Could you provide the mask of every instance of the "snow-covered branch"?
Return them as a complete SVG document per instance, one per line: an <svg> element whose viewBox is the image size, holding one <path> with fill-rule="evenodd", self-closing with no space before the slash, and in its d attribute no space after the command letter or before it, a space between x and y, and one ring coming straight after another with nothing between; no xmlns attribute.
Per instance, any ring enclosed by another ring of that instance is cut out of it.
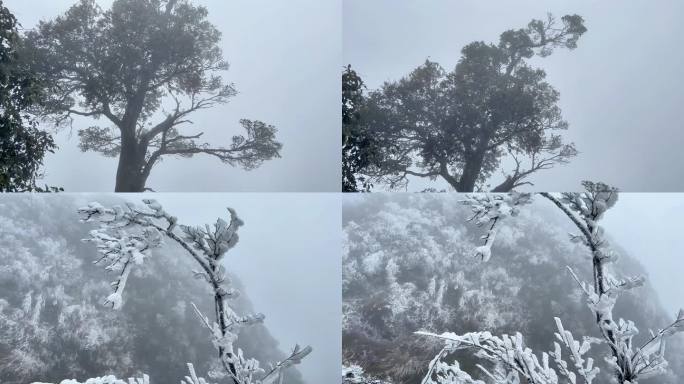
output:
<svg viewBox="0 0 684 384"><path fill-rule="evenodd" d="M664 356L666 338L684 330L684 309L678 313L675 321L664 329L651 333L651 339L640 347L635 347L633 339L639 332L633 321L623 319L613 320L613 309L620 294L643 285L645 280L643 276L616 277L611 274L608 267L618 259L605 238L603 229L598 223L608 209L614 206L618 198L618 190L603 183L583 182L585 191L559 194L539 193L553 203L576 227L580 233L570 235L570 240L584 245L591 254L593 276L591 284L587 284L569 267L570 274L586 295L588 305L595 317L601 338L584 336L580 343L562 324L560 319L555 318L556 327L554 351L542 354L542 364L529 348L524 347L522 335L497 337L485 332L469 333L461 336L451 333L438 335L424 332L418 334L446 339L446 347L432 362L423 384L462 382L467 383L481 383L460 370L457 363L444 363L445 351L467 348L474 348L476 357L491 361L499 370L492 373L481 367L487 377L495 383L518 383L522 377L529 383L540 384L555 384L559 382L557 373L574 384L579 382L591 384L599 371L591 358L585 356L593 343L605 342L610 348L610 355L605 358L617 382L621 384L637 384L639 379L666 372L667 363ZM482 237L484 245L476 248L476 254L484 261L489 261L497 227L505 217L517 214L519 206L531 202L531 195L512 192L505 195L469 195L464 203L473 207L473 215L469 220L488 229ZM562 356L562 348L568 350L569 364ZM557 370L548 367L549 357L553 358Z"/></svg>
<svg viewBox="0 0 684 384"><path fill-rule="evenodd" d="M519 383L522 379L531 384L559 384L559 376L549 363L549 357L553 355L555 363L563 368L567 367L567 363L561 359L560 352L554 355L545 352L541 354L541 361L531 349L525 346L522 334L495 336L488 332L472 332L461 335L450 333L437 334L426 332L416 332L420 335L435 337L445 340L446 346L431 363L431 367L422 384L461 383L485 384L484 381L474 379L467 373L460 370L458 362L446 363L442 360L450 353L460 349L472 349L476 357L488 361L497 369L491 370L481 365L477 366L494 384L508 384ZM575 382L574 374L566 375L567 369L559 369L560 374L565 376L574 384ZM559 332L562 332L562 326L558 320ZM586 383L592 383L590 378Z"/></svg>
<svg viewBox="0 0 684 384"><path fill-rule="evenodd" d="M109 375L107 376L87 379L86 381L82 383L72 379L63 380L58 384L150 384L149 377L146 375L144 375L140 378L129 378L128 381L117 379L115 376ZM49 384L45 383L35 382L31 384Z"/></svg>
<svg viewBox="0 0 684 384"><path fill-rule="evenodd" d="M129 378L128 381L117 379L115 376L109 375L103 377L91 378L82 383L72 379L67 380L63 380L58 384L151 384L148 375L144 375L139 378ZM186 376L184 380L181 380L181 384L209 384L206 380L196 375L193 364L187 364L190 375ZM49 384L47 383L43 383L35 382L31 384Z"/></svg>
<svg viewBox="0 0 684 384"><path fill-rule="evenodd" d="M531 203L531 195L527 193L512 192L508 194L479 194L467 195L467 199L462 201L463 204L471 206L473 214L468 220L475 222L477 226L483 227L487 227L487 231L482 237L483 245L476 248L475 252L475 256L486 262L491 258L491 248L496 236L498 224L507 217L517 215L519 211L519 207Z"/></svg>
<svg viewBox="0 0 684 384"><path fill-rule="evenodd" d="M347 366L343 365L342 368L342 383L345 384L391 384L391 383L381 380L369 377L365 373L362 367L355 365L351 365Z"/></svg>
<svg viewBox="0 0 684 384"><path fill-rule="evenodd" d="M238 297L239 291L232 287L222 262L224 255L238 243L237 231L244 224L233 209L228 208L229 220L218 219L213 225L193 226L177 225L177 219L166 212L156 200L145 199L142 208L131 204L107 208L98 203L92 203L78 210L82 221L99 223L99 227L90 232L90 237L84 241L94 242L101 257L94 263L105 265L105 270L119 273L113 284L113 293L104 301L118 310L123 304L124 290L132 269L143 264L153 248L159 248L168 240L178 244L197 262L199 269L191 271L196 278L206 281L211 287L214 295L215 321L211 321L193 304L194 309L203 325L207 327L225 373L221 376L236 384L281 384L283 370L298 363L311 352L311 347L302 348L295 346L291 354L285 359L272 365L267 369L261 368L259 361L244 357L241 349L234 346L240 329L263 321L264 314L238 314L229 304L229 299ZM186 384L205 384L204 379L197 378L193 367L189 364L190 375L185 380Z"/></svg>

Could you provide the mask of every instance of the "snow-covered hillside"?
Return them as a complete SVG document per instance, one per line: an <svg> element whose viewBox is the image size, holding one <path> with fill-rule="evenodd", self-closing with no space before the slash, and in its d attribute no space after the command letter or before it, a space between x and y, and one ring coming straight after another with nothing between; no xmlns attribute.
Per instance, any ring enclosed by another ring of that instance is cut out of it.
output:
<svg viewBox="0 0 684 384"><path fill-rule="evenodd" d="M442 347L442 342L412 333L419 330L461 333L486 330L496 334L522 332L528 345L535 350L552 350L555 316L562 318L564 326L579 335L594 335L598 331L579 289L565 269L568 264L581 276L591 275L591 262L582 246L568 241L568 234L575 229L546 201L537 201L521 210L521 214L500 227L492 251L495 256L485 265L473 257L474 251L482 242L483 229L465 221L472 215L469 208L458 203L463 196L452 194L415 194L411 195L368 195L348 201L344 208L343 293L343 336L344 356L346 365L359 364L368 375L398 383L419 383L430 361ZM636 341L647 338L647 327L657 328L669 325L674 314L665 314L658 302L657 295L648 284L644 287L621 296L615 308L616 315L629 317L643 328ZM684 344L679 336L670 342L668 354L672 373L639 383L676 384L684 374ZM644 273L644 268L623 250L617 267L627 274ZM465 371L475 372L474 361L466 352L457 357ZM605 346L594 347L600 353ZM596 364L605 366L602 359ZM609 382L603 377L598 382Z"/></svg>
<svg viewBox="0 0 684 384"><path fill-rule="evenodd" d="M0 204L0 328L0 382L9 384L33 382L58 382L66 378L84 379L112 374L125 378L147 373L154 383L175 383L188 374L186 363L193 362L198 372L208 372L216 354L205 329L200 326L189 302L195 302L204 313L213 313L212 292L189 273L194 266L178 247L168 245L152 254L143 266L132 273L127 289L135 293L127 296L119 312L103 305L103 299L112 292L109 283L113 276L107 276L102 268L91 263L99 257L93 244L82 242L94 225L78 222L77 208L91 201L94 197L20 195L5 197ZM278 347L278 343L261 324L242 331L237 344L249 355L266 362L280 360L286 356ZM234 307L245 312L252 312L248 291L244 292L237 277L232 276L233 284L244 293L235 301ZM287 383L302 383L301 377L295 368L287 373ZM111 198L97 197L101 203L113 202Z"/></svg>

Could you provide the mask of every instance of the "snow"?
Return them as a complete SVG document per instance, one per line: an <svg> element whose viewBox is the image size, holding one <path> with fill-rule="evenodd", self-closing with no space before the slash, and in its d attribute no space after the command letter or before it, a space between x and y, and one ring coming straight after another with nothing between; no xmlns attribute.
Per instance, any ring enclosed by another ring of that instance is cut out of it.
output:
<svg viewBox="0 0 684 384"><path fill-rule="evenodd" d="M92 378L88 379L82 383L73 379L63 380L58 384L149 384L149 378L146 374L141 378L137 379L133 378L129 378L128 381L121 380L112 375L108 375L108 376ZM34 382L31 384L52 384L50 383L44 383Z"/></svg>

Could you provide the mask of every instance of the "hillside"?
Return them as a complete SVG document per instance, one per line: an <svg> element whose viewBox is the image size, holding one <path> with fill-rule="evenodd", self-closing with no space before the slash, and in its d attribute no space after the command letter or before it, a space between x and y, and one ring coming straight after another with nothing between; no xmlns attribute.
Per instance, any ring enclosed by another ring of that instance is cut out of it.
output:
<svg viewBox="0 0 684 384"><path fill-rule="evenodd" d="M99 256L92 244L81 242L93 225L79 222L75 209L96 198L92 196L58 195L46 196L28 195L6 196L0 204L0 330L0 382L8 384L22 384L33 381L56 382L66 378L84 379L111 373L126 378L141 372L148 373L155 383L177 383L187 373L186 362L193 362L200 373L208 372L215 355L207 330L201 326L189 303L194 302L208 315L214 310L211 293L202 283L192 277L193 262L177 246L167 245L153 255L145 265L135 270L127 285L123 308L118 312L101 304L110 291L109 283L114 278L92 262ZM262 324L243 330L237 343L247 354L267 363L282 359L285 355L278 347L278 343ZM243 293L233 304L240 312L253 312L248 293L241 289L239 278L232 276L233 284ZM293 369L288 372L287 383L302 384L300 373ZM113 201L113 196L97 200L104 203ZM263 312L268 313L268 308L258 308Z"/></svg>
<svg viewBox="0 0 684 384"><path fill-rule="evenodd" d="M347 365L358 364L368 375L396 383L417 384L442 344L413 334L416 330L463 332L486 330L496 334L520 331L534 350L545 351L552 349L555 316L561 318L565 327L577 335L598 336L592 316L579 290L564 267L569 264L581 276L590 276L591 263L585 250L567 239L573 228L547 201L539 201L523 208L520 216L508 220L501 226L488 263L482 264L472 256L483 230L466 221L470 213L469 207L459 204L457 194L399 194L393 195L367 195L346 202L344 210L343 291L343 355ZM649 327L658 328L668 324L674 314L665 314L659 304L656 292L648 285L623 296L616 306L615 314L635 321L641 332L637 343L647 337ZM669 344L670 375L639 381L643 383L676 384L684 375L684 344L679 336ZM625 251L616 248L622 256L617 265L621 272L632 274L644 273L643 267ZM473 360L459 354L459 360L473 374ZM605 366L601 358L598 366ZM608 382L605 377L597 382Z"/></svg>

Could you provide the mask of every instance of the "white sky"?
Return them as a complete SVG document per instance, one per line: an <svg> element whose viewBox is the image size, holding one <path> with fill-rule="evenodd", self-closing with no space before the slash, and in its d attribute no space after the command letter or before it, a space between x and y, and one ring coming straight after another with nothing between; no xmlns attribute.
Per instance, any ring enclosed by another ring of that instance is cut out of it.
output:
<svg viewBox="0 0 684 384"><path fill-rule="evenodd" d="M386 81L398 80L429 58L451 71L459 59L461 47L473 41L497 42L500 33L508 29L524 27L532 18L544 18L549 11L558 17L574 12L584 17L588 31L579 41L575 51L559 50L549 57L534 62L547 71L548 81L561 92L560 105L570 125L567 137L577 145L580 155L568 165L537 173L532 177L537 191L579 190L583 179L599 180L612 184L625 191L643 192L684 191L684 153L681 149L684 139L684 114L680 113L684 100L682 70L684 55L679 47L684 46L684 2L677 0L650 1L590 0L520 0L516 1L434 0L427 2L408 0L344 0L343 61L353 66L372 90ZM409 186L409 190L421 190L429 185L445 188L447 183L434 184L424 179Z"/></svg>
<svg viewBox="0 0 684 384"><path fill-rule="evenodd" d="M245 286L244 292L252 302L255 310L266 315L265 324L285 352L296 344L313 346L313 351L298 367L308 384L338 383L341 358L341 198L339 194L329 193L159 193L154 195L132 194L125 197L132 202L141 203L141 198L154 198L162 204L167 212L178 217L180 225L201 225L214 223L219 216L228 219L226 207L233 207L245 224L239 231L240 241L224 258L228 270L236 274ZM83 194L81 200L97 201L99 194Z"/></svg>
<svg viewBox="0 0 684 384"><path fill-rule="evenodd" d="M186 159L168 158L155 166L147 185L157 191L226 191L230 192L305 191L340 191L340 101L339 80L341 68L341 34L340 5L338 0L300 0L280 1L258 0L193 0L197 4L205 5L209 11L209 19L223 33L222 48L231 67L224 77L227 81L235 83L239 94L227 104L193 114L194 125L189 127L189 132L205 131L204 138L216 143L228 143L234 134L243 132L237 122L242 118L260 120L278 127L277 137L284 145L281 158L267 162L259 168L249 172L222 164L218 159L202 156ZM78 147L77 129L95 125L91 119L81 118L75 121L72 135L66 129L56 136L59 147L58 153L45 157L46 184L63 186L68 191L113 191L117 160L94 153L81 153ZM14 13L25 28L32 28L40 19L51 19L67 10L77 0L26 1L22 0L4 0L5 5ZM108 8L112 0L97 0L103 8ZM104 124L104 118L97 123Z"/></svg>
<svg viewBox="0 0 684 384"><path fill-rule="evenodd" d="M684 256L681 242L683 233L682 228L682 217L684 217L684 194L666 193L652 194L621 193L615 206L608 211L601 223L617 244L621 246L641 262L648 272L648 279L658 293L661 301L668 313L674 316L680 308L684 308L684 280L681 275L684 270Z"/></svg>

